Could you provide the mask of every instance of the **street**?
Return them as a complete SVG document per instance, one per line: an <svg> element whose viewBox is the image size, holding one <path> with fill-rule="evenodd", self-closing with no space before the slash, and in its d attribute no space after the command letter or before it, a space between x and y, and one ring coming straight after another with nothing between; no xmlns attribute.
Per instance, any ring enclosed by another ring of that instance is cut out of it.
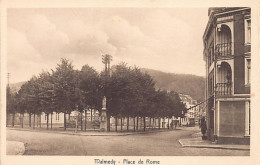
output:
<svg viewBox="0 0 260 165"><path fill-rule="evenodd" d="M17 141L25 143L26 150L24 155L69 155L106 156L230 156L228 155L237 156L245 156L251 153L248 151L220 149L198 148L182 148L178 141L178 139L186 137L197 131L197 129L191 128L181 128L181 129L145 134L137 134L125 136L89 136L67 135L55 133L37 132L14 130L7 129L7 141Z"/></svg>

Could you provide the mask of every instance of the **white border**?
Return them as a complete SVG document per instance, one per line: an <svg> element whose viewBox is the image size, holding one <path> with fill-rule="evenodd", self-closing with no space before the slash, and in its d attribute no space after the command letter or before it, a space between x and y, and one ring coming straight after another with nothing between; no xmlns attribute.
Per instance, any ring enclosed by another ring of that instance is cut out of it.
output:
<svg viewBox="0 0 260 165"><path fill-rule="evenodd" d="M247 164L260 164L260 141L259 139L260 135L259 131L260 119L260 114L259 109L260 105L259 96L260 73L259 68L260 63L259 52L259 4L258 0L239 0L241 1L231 0L226 1L222 0L217 1L213 0L203 1L205 0L184 0L180 1L166 0L126 0L122 1L118 0L46 0L3 0L1 3L1 76L1 149L1 164L27 164L25 165L46 164L64 165L71 164L80 164L89 165L94 164L93 158L104 158L109 159L116 158L113 156L93 156L83 157L72 156L68 157L62 156L5 156L5 141L6 137L5 124L6 115L4 110L6 105L5 100L6 68L6 8L29 8L36 7L44 8L53 7L51 8L67 7L71 8L76 7L134 7L157 8L163 8L184 7L189 8L198 7L221 7L225 6L230 7L243 7L247 6L252 8L251 26L252 56L252 76L256 75L252 80L252 86L251 91L253 91L251 95L252 97L252 121L251 148L251 156L238 157L221 157L217 156L211 157L201 157L183 156L179 157L177 156L171 157L167 156L163 157L143 157L139 156L133 157L116 157L118 158L130 158L135 160L148 158L153 159L160 160L162 164L191 164L195 165L210 164L228 164L232 165ZM200 53L203 57L203 52Z"/></svg>

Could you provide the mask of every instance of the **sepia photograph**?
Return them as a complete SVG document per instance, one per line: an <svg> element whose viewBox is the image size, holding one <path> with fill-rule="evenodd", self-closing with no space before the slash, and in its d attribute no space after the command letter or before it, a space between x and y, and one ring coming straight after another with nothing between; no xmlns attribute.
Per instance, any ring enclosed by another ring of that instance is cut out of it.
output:
<svg viewBox="0 0 260 165"><path fill-rule="evenodd" d="M6 155L54 155L121 156L246 156L250 155L250 93L251 71L251 9L247 7L212 7L208 8L25 8L15 8L7 9L7 75L6 98ZM96 146L103 145L102 149Z"/></svg>
<svg viewBox="0 0 260 165"><path fill-rule="evenodd" d="M111 164L115 165L132 164L170 164L174 163L191 164L199 164L223 162L233 162L233 164L255 163L260 161L257 157L260 153L260 133L258 120L257 103L259 88L255 84L259 83L256 74L260 69L256 64L260 61L256 37L259 29L256 17L256 13L260 16L258 9L251 5L230 5L223 3L219 5L183 5L168 3L162 4L150 0L147 5L126 5L109 2L101 4L86 2L83 6L66 4L46 5L44 3L15 5L9 2L2 3L1 20L1 156L1 164L36 164L46 160L46 164L87 164L102 165ZM251 51L253 60L251 65Z"/></svg>

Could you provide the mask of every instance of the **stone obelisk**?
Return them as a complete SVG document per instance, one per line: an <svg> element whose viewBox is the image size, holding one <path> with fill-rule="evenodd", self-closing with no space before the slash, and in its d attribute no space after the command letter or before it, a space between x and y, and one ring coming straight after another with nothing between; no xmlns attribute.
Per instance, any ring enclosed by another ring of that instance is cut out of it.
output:
<svg viewBox="0 0 260 165"><path fill-rule="evenodd" d="M100 131L107 131L107 123L106 108L106 98L104 95L102 103L102 110L100 120Z"/></svg>

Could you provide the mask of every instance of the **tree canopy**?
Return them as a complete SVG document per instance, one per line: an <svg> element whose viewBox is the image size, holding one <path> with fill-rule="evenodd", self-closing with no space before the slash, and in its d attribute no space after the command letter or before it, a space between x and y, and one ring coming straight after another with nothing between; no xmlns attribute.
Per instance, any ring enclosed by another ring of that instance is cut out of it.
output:
<svg viewBox="0 0 260 165"><path fill-rule="evenodd" d="M107 111L111 116L118 117L171 117L173 116L178 117L185 113L186 109L179 97L178 92L161 90L155 88L155 81L149 74L142 72L138 67L131 67L124 63L121 63L112 67L112 75L108 78L104 78L104 70L100 74L92 67L88 65L84 65L81 70L74 69L72 62L66 59L62 59L55 69L50 72L41 72L38 76L34 76L21 87L17 94L12 94L9 87L7 87L7 113L13 113L14 111L22 113L26 112L36 114L58 112L62 112L68 114L75 110L82 112L86 109L95 109L101 111L102 101L103 96L107 96Z"/></svg>

